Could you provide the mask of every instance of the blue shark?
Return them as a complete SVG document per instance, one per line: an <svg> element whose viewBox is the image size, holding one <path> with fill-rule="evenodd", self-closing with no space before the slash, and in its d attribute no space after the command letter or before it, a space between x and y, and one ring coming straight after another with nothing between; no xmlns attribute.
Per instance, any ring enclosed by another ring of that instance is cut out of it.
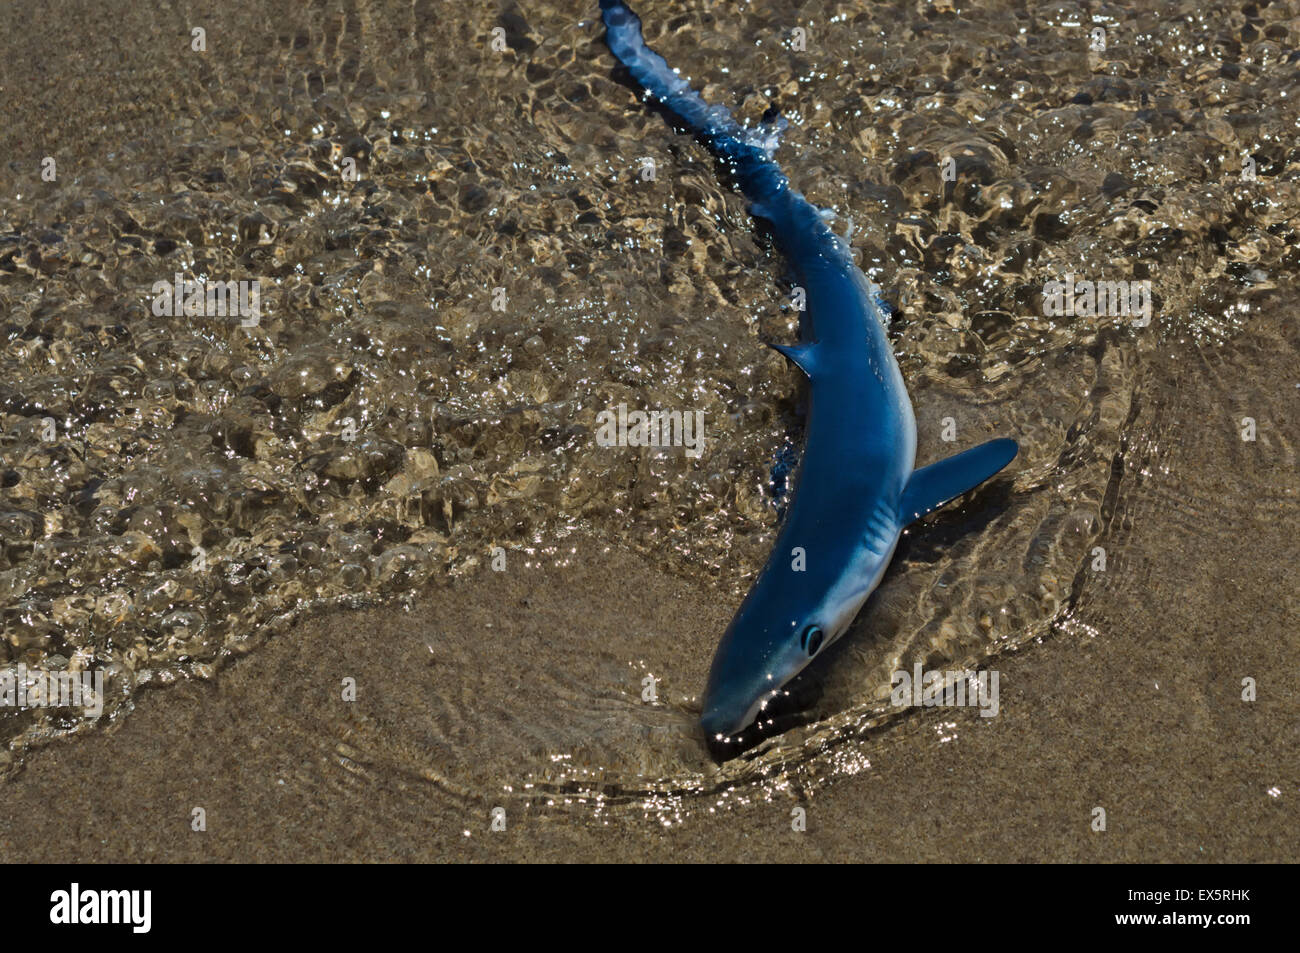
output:
<svg viewBox="0 0 1300 953"><path fill-rule="evenodd" d="M639 18L620 0L600 0L608 47L648 96L673 113L726 165L755 216L764 220L806 294L798 344L772 344L807 376L808 399L804 446L795 488L771 555L718 644L704 692L700 722L709 748L720 757L741 731L762 718L769 705L808 664L844 634L884 575L906 526L976 487L1005 467L1019 452L1014 439L995 439L919 469L914 469L917 435L913 409L890 341L878 288L856 267L850 246L827 225L828 216L792 187L773 158L784 120L767 120L755 127L740 126L725 107L708 103L644 42Z"/></svg>

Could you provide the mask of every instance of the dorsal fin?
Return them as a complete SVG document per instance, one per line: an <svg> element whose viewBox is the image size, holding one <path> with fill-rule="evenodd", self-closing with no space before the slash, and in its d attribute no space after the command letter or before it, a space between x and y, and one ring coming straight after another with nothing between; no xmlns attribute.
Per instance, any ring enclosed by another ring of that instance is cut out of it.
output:
<svg viewBox="0 0 1300 953"><path fill-rule="evenodd" d="M906 524L922 517L982 483L1004 468L1018 453L1018 444L1009 438L997 438L914 471L903 492L900 508L901 522Z"/></svg>
<svg viewBox="0 0 1300 953"><path fill-rule="evenodd" d="M782 354L804 372L810 379L814 377L816 364L814 347L808 344L788 345L766 342L772 348Z"/></svg>

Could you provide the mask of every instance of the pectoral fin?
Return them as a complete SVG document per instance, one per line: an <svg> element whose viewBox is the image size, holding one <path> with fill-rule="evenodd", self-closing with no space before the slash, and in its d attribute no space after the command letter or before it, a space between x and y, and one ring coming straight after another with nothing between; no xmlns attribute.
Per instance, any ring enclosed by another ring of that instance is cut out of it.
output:
<svg viewBox="0 0 1300 953"><path fill-rule="evenodd" d="M1019 445L1013 440L1000 437L914 471L904 489L900 510L901 521L906 524L922 517L982 483L1004 468L1017 454Z"/></svg>

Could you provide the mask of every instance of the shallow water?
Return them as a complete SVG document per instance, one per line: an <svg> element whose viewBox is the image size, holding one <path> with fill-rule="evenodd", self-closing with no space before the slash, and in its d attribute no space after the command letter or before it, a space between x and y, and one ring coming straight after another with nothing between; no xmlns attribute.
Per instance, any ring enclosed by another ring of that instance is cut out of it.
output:
<svg viewBox="0 0 1300 953"><path fill-rule="evenodd" d="M482 581L499 546L512 573L560 573L582 547L622 547L734 607L766 556L779 521L772 467L800 439L799 379L760 339L793 340L796 322L781 264L703 149L638 102L605 47L592 3L454 9L438 2L273 4L206 24L208 51L189 50L190 20L174 9L141 15L125 4L48 4L33 51L78 22L76 41L42 68L35 52L1 58L0 87L27 91L29 75L51 75L50 89L5 100L7 177L0 192L0 429L5 647L10 665L105 672L107 721L124 717L142 688L220 675L221 665L311 608L408 600L438 605L440 586ZM716 768L696 737L698 667L635 623L582 633L541 631L536 644L492 647L490 597L431 644L430 748L362 731L351 743L456 793L504 787L533 803L677 817L861 772L902 716L887 703L895 669L977 667L1052 634L1091 635L1079 608L1110 582L1092 568L1100 545L1110 572L1122 571L1134 514L1156 507L1145 533L1200 534L1212 565L1216 538L1238 531L1216 502L1259 450L1295 469L1294 381L1243 393L1216 357L1261 324L1281 354L1300 351L1282 316L1298 251L1296 6L1067 4L641 4L649 41L710 97L754 121L773 103L791 121L779 157L796 188L837 213L864 267L896 308L895 346L917 412L921 464L999 433L1022 444L1011 473L909 532L884 583L850 632L810 677L814 720ZM175 275L261 281L263 313L254 328L228 318L154 316L152 286ZM705 452L599 447L596 414L618 406L704 411ZM1043 315L1043 283L1063 276L1152 282L1153 318ZM1260 422L1258 439L1211 457L1152 410L1180 402L1173 366L1215 379L1204 427L1232 433L1245 415ZM13 766L31 743L96 725L65 713L31 710L0 716ZM1294 522L1295 482L1258 505ZM721 632L714 624L667 636L699 643L706 659ZM118 50L111 38L135 28L155 41L139 50ZM654 705L637 697L646 672L667 686ZM84 64L111 60L108 85ZM57 180L40 179L45 155L56 158Z"/></svg>

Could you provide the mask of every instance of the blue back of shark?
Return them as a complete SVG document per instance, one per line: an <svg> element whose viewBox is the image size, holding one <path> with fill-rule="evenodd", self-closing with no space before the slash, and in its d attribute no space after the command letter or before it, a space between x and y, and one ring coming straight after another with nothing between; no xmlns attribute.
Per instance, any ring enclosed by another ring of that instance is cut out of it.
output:
<svg viewBox="0 0 1300 953"><path fill-rule="evenodd" d="M916 430L912 407L888 335L878 290L855 265L849 245L828 227L824 214L793 189L773 158L783 120L748 129L737 123L725 107L708 104L643 41L639 18L620 0L600 0L609 48L647 93L677 116L728 166L756 216L768 221L775 242L790 262L806 298L797 345L774 345L808 376L809 399L805 443L795 491L771 555L718 645L703 698L701 723L711 750L724 753L731 738L758 719L791 679L847 629L884 574L905 526L993 476L1015 457L1018 445L1009 439L995 440L915 471Z"/></svg>

